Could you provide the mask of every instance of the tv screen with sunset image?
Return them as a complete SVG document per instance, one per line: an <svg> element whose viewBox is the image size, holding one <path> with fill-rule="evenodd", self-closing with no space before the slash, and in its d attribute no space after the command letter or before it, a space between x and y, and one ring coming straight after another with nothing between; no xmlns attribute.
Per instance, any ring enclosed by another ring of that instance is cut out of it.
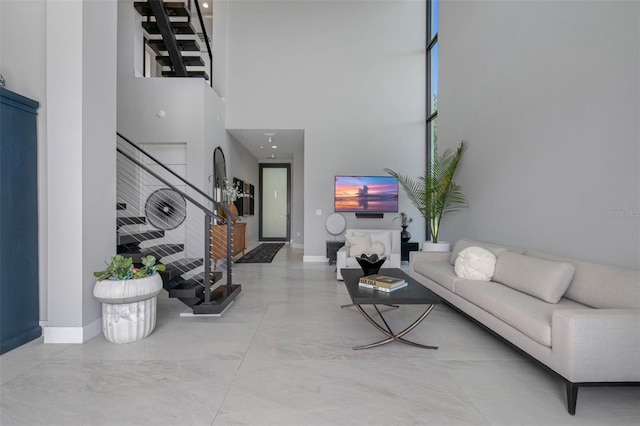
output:
<svg viewBox="0 0 640 426"><path fill-rule="evenodd" d="M398 212L398 182L395 177L387 176L335 176L334 207L336 212L366 212L377 213Z"/></svg>

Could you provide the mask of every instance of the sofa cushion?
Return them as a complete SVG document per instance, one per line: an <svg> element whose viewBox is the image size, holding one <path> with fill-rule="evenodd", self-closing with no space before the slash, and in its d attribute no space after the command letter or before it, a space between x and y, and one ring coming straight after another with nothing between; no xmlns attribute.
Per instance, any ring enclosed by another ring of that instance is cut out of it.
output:
<svg viewBox="0 0 640 426"><path fill-rule="evenodd" d="M568 262L574 265L576 269L573 280L565 293L564 297L595 308L640 308L640 271L632 270L590 262L574 260L536 251L527 251L527 255L543 259Z"/></svg>
<svg viewBox="0 0 640 426"><path fill-rule="evenodd" d="M455 274L453 266L446 262L424 260L419 262L415 263L413 268L415 272L419 273L445 288L455 293L455 286L456 282L462 279Z"/></svg>
<svg viewBox="0 0 640 426"><path fill-rule="evenodd" d="M455 272L458 277L474 280L486 281L490 281L495 271L496 256L488 250L478 246L472 246L464 249L459 253L455 263Z"/></svg>
<svg viewBox="0 0 640 426"><path fill-rule="evenodd" d="M457 294L503 321L547 348L552 346L551 329L551 318L554 311L566 309L585 309L584 305L563 298L556 304L547 303L539 299L492 281L484 282L465 280L461 280L456 283Z"/></svg>
<svg viewBox="0 0 640 426"><path fill-rule="evenodd" d="M476 246L484 248L488 250L492 253L497 257L508 248L494 244L481 242L476 241L467 239L460 239L455 245L450 258L450 263L454 266L460 252L466 248ZM523 250L515 249L510 249L508 250L519 252L524 252Z"/></svg>
<svg viewBox="0 0 640 426"><path fill-rule="evenodd" d="M507 286L528 294L549 303L557 303L568 288L574 275L575 267L569 263L547 260L505 251L497 259L493 280Z"/></svg>
<svg viewBox="0 0 640 426"><path fill-rule="evenodd" d="M349 257L357 257L363 254L369 254L371 242L368 234L360 235L351 234L353 235L347 235L346 239L349 244Z"/></svg>
<svg viewBox="0 0 640 426"><path fill-rule="evenodd" d="M369 236L372 244L377 242L382 244L384 246L384 250L383 255L385 256L389 256L391 252L392 241L391 232L389 231L382 231L380 232L370 233Z"/></svg>

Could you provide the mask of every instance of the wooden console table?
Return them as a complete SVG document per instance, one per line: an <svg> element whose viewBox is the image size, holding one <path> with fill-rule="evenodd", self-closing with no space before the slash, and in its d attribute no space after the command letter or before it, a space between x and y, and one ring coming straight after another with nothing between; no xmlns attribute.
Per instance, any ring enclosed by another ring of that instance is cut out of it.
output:
<svg viewBox="0 0 640 426"><path fill-rule="evenodd" d="M211 257L214 261L214 270L217 266L217 259L227 259L227 225L220 225L211 225L211 232L210 245ZM232 225L232 236L231 251L233 257L240 253L244 254L246 247L246 223L237 222Z"/></svg>

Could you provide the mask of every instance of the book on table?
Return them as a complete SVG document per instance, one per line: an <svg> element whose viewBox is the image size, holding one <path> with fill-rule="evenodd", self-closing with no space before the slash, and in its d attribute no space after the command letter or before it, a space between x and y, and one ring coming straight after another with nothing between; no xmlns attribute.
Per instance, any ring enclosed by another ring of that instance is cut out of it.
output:
<svg viewBox="0 0 640 426"><path fill-rule="evenodd" d="M359 279L359 284L364 284L373 285L377 287L389 289L394 289L403 286L407 284L405 280L401 278L392 277L379 274L373 274L375 275L364 276Z"/></svg>
<svg viewBox="0 0 640 426"><path fill-rule="evenodd" d="M359 286L365 288L376 290L383 292L392 292L408 286L408 282L403 282L402 284L395 286L392 288L377 286L377 285L360 282L359 281Z"/></svg>

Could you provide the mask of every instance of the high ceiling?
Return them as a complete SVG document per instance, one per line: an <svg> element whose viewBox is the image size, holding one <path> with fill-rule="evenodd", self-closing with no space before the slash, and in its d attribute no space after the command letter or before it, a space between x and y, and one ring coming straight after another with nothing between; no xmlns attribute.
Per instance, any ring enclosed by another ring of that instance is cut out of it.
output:
<svg viewBox="0 0 640 426"><path fill-rule="evenodd" d="M270 129L233 129L228 131L233 137L245 147L248 151L260 161L267 160L292 160L295 153L302 153L304 141L304 131L299 129L294 130ZM201 9L210 39L212 35L212 10L210 6L211 2L200 0ZM194 6L192 10L192 22L199 28L197 13ZM205 3L209 3L209 7L204 7ZM271 148L275 145L278 148ZM268 141L271 136L271 142Z"/></svg>
<svg viewBox="0 0 640 426"><path fill-rule="evenodd" d="M282 160L290 160L294 158L294 153L302 154L304 142L304 131L299 129L229 129L228 132L250 152L254 156L260 161L277 159ZM271 142L268 141L271 137Z"/></svg>

